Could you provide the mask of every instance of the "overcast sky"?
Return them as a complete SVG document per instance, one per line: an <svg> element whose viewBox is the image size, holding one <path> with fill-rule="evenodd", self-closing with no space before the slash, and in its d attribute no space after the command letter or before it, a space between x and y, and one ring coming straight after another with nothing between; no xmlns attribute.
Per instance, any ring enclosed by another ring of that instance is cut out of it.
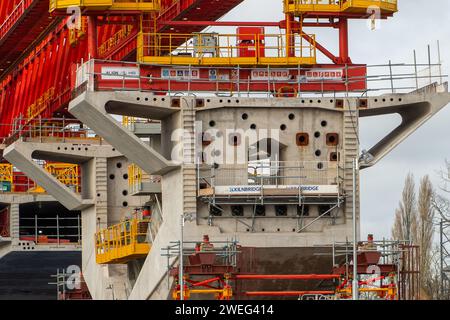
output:
<svg viewBox="0 0 450 320"><path fill-rule="evenodd" d="M395 209L401 196L404 180L408 172L412 172L418 181L421 176L428 174L436 185L440 182L437 172L444 167L445 159L450 159L450 107L448 106L411 136L373 168L364 170L361 174L361 196L362 238L368 233L374 233L376 238L389 237ZM390 60L394 63L413 63L413 50L417 50L418 62L427 63L427 44L432 45L432 58L434 63L438 62L437 53L437 39L441 44L441 59L444 64L443 74L449 74L450 52L450 0L399 0L399 12L392 18L387 21L382 21L380 29L371 32L365 21L351 21L350 26L350 53L354 63L385 64ZM227 21L278 21L283 19L281 0L246 0L221 20ZM365 119L361 120L361 148L368 149L400 122L400 118L395 116L382 117L384 118ZM336 53L337 43L336 32L312 29L306 32L317 33L317 40Z"/></svg>

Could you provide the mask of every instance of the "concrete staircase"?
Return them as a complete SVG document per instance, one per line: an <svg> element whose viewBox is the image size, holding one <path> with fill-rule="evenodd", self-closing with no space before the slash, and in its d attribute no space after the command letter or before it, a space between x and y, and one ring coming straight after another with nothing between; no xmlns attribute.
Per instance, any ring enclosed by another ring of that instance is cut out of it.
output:
<svg viewBox="0 0 450 320"><path fill-rule="evenodd" d="M184 162L182 170L183 172L183 213L196 213L197 206L196 203L197 187L195 157L196 159L195 130L195 109L191 107L195 101L191 101L191 103L183 105L182 112L182 117L184 133L183 138L183 148Z"/></svg>

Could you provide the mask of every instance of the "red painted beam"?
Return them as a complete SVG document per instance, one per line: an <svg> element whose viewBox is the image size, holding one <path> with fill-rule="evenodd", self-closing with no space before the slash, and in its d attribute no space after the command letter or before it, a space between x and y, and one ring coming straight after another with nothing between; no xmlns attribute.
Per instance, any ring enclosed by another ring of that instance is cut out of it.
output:
<svg viewBox="0 0 450 320"><path fill-rule="evenodd" d="M286 28L286 21L274 22L267 22L259 21L261 22L245 21L163 21L158 24L165 26L201 26L205 27L212 26L240 26L273 27L279 27L281 30ZM302 23L302 27L336 27L339 25L337 23L313 22L306 22ZM293 22L293 27L298 28L301 24L297 22Z"/></svg>
<svg viewBox="0 0 450 320"><path fill-rule="evenodd" d="M198 282L192 282L193 287L195 287L204 286L214 282L222 280L218 277L214 277L216 278L213 278Z"/></svg>
<svg viewBox="0 0 450 320"><path fill-rule="evenodd" d="M307 41L313 45L321 52L327 57L334 63L336 64L339 63L339 58L334 55L327 49L307 34L302 34L302 37Z"/></svg>
<svg viewBox="0 0 450 320"><path fill-rule="evenodd" d="M244 21L240 22L236 21L163 21L159 24L170 26L205 26L203 27L212 26L254 26L275 27L279 27L282 22L249 22Z"/></svg>

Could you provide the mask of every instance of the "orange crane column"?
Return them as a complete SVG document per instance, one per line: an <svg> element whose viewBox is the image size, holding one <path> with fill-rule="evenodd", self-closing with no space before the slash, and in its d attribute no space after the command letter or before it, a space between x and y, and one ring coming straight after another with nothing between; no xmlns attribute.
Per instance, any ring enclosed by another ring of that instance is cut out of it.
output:
<svg viewBox="0 0 450 320"><path fill-rule="evenodd" d="M295 38L293 34L292 28L293 20L293 15L290 14L286 14L286 51L287 57L294 57L295 55Z"/></svg>
<svg viewBox="0 0 450 320"><path fill-rule="evenodd" d="M338 25L339 31L339 62L344 64L349 63L351 63L351 59L349 58L348 37L348 19L346 18L341 18L339 21Z"/></svg>
<svg viewBox="0 0 450 320"><path fill-rule="evenodd" d="M95 16L89 16L88 19L88 53L90 58L92 59L96 59L98 55L97 54L97 17Z"/></svg>

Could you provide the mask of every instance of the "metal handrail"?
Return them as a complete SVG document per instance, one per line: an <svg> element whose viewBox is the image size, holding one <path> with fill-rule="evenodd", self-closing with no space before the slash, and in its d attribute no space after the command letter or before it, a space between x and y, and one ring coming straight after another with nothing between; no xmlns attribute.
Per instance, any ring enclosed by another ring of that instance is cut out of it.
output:
<svg viewBox="0 0 450 320"><path fill-rule="evenodd" d="M161 4L161 0L117 0L101 1L97 4L92 1L78 0L78 6L88 8L92 7L92 8L96 9L99 7L109 7L113 9L120 10L128 10L132 11L139 10L147 11L148 10L152 11L156 11L160 10ZM50 0L50 12L59 9L65 9L74 5L73 3L67 2L67 0Z"/></svg>
<svg viewBox="0 0 450 320"><path fill-rule="evenodd" d="M99 231L95 235L95 244L97 261L100 263L109 263L117 260L135 256L137 254L146 254L150 250L150 246L147 237L148 230L151 219L140 219L135 217L132 219L128 219L120 223ZM146 228L141 228L142 226L146 226Z"/></svg>
<svg viewBox="0 0 450 320"><path fill-rule="evenodd" d="M0 166L0 182L4 182L9 183L10 191L0 190L0 193L6 193L10 192L19 193L44 193L45 191L33 181L27 177L24 173L17 171L12 164L6 163L2 163ZM41 166L48 172L54 176L58 181L71 188L77 193L81 192L81 186L80 182L81 176L78 165L63 163L37 163Z"/></svg>
<svg viewBox="0 0 450 320"><path fill-rule="evenodd" d="M128 179L129 189L131 193L136 193L142 190L142 184L146 182L153 183L158 183L161 181L161 177L148 174L135 164L133 164L128 167Z"/></svg>
<svg viewBox="0 0 450 320"><path fill-rule="evenodd" d="M343 180L340 174L341 166L338 162L310 161L279 161L268 164L254 165L250 164L234 165L222 165L217 168L214 166L198 166L198 172L199 184L198 188L200 189L200 182L204 181L212 188L219 186L260 186L317 185L337 185L339 190ZM321 168L318 167L319 163Z"/></svg>
<svg viewBox="0 0 450 320"><path fill-rule="evenodd" d="M95 134L95 132L89 128L84 126L79 120L64 118L40 118L42 117L26 118L21 117L14 119L12 124L0 124L0 126L4 126L8 127L9 137L2 137L5 143L9 144L18 138L21 137L26 140L37 139L41 141L44 139L57 139L63 142L69 141L74 139L83 140L90 144L94 143L99 144L103 144L103 139Z"/></svg>
<svg viewBox="0 0 450 320"><path fill-rule="evenodd" d="M280 63L279 59L284 59L286 63L291 59L311 58L315 60L316 56L315 35L307 35L309 39L312 39L312 44L304 39L303 34L294 34L290 35L282 34L231 34L205 33L183 34L151 33L146 33L140 32L138 39L139 62L145 57L150 59L158 57L162 59L170 60L172 64L177 62L176 58L186 58L187 55L192 58L198 58L198 65L203 60L210 59L208 63L227 64L235 60L254 60L256 64L263 63ZM238 39L243 36L253 39L249 45L255 53L254 56L240 56L239 50L247 48L238 43ZM286 40L287 36L298 40L292 41L292 45L287 45ZM295 52L293 56L288 56L288 52Z"/></svg>
<svg viewBox="0 0 450 320"><path fill-rule="evenodd" d="M4 37L11 27L16 23L19 18L25 11L25 9L29 7L34 0L23 0L19 3L18 3L11 13L9 14L1 25L0 28L0 39Z"/></svg>
<svg viewBox="0 0 450 320"><path fill-rule="evenodd" d="M170 88L177 84L184 84L191 88L195 84L201 85L213 82L216 86L215 94L220 97L224 91L219 89L221 84L233 85L235 91L228 92L229 96L238 95L254 96L263 95L269 97L277 95L273 89L277 83L287 84L297 89L293 97L303 97L306 93L301 90L303 83L301 78L281 81L269 76L267 80L257 80L238 77L234 79L219 79L211 80L207 78L197 78L190 76L179 78L166 77L162 75L148 74L144 72L143 68L152 68L171 69L174 65L166 64L147 64L91 59L78 68L77 75L77 87L83 85L89 91L119 91L117 90L152 92L157 94L180 95L181 93ZM441 73L441 63L428 63L424 64L416 63L412 64L398 63L371 65L366 66L368 71L368 76L344 76L339 84L350 84L360 82L364 82L371 86L364 90L358 90L350 92L325 92L322 87L330 80L318 79L308 80L308 84L320 84L323 89L312 92L306 92L311 95L339 97L347 97L353 95L358 97L367 96L371 93L401 93L410 92L424 86L434 83L442 84L448 76ZM136 68L137 75L124 73L116 76L122 80L99 84L98 80L112 75L95 70L94 65L103 63ZM201 70L230 70L235 73L255 70L255 68L238 66L231 67L219 67L195 66L195 70L202 74ZM156 81L167 81L168 89L147 90L144 85ZM242 88L249 88L250 83L255 84L266 84L267 90L255 92L249 89L245 92ZM314 69L297 66L298 67L283 67L283 70L290 72L306 72ZM271 75L276 66L268 66L257 70L266 70L267 74ZM352 65L344 68L348 72L361 67ZM438 69L434 72L420 72L419 67L427 70ZM211 91L194 91L190 88L189 92L204 93L211 93ZM183 66L187 69L193 70L192 66ZM132 80L134 85L129 86ZM424 83L419 84L420 80Z"/></svg>
<svg viewBox="0 0 450 320"><path fill-rule="evenodd" d="M294 7L295 11L302 11L300 10L311 11L317 10L324 11L334 11L338 10L341 11L353 8L364 8L369 9L375 6L382 8L382 6L388 5L388 9L393 11L397 11L398 0L334 0L285 0L284 3L286 11L293 11L288 8Z"/></svg>

